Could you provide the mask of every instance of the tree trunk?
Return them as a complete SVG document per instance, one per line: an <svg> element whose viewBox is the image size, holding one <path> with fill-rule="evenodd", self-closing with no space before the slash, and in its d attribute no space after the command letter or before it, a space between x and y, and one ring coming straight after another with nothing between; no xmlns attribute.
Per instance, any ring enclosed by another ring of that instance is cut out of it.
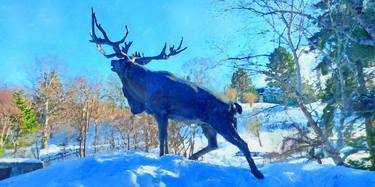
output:
<svg viewBox="0 0 375 187"><path fill-rule="evenodd" d="M340 108L340 115L339 124L340 122L337 132L338 139L337 142L337 148L340 149L344 146L344 137L343 133L345 120L347 118L348 112L348 104L347 97L345 91L345 85L344 76L342 70L342 66L340 62L338 65L338 73L339 85L341 105L342 105Z"/></svg>
<svg viewBox="0 0 375 187"><path fill-rule="evenodd" d="M87 149L86 151L87 145L87 125L85 122L84 128L83 143L83 157L86 157L86 155Z"/></svg>
<svg viewBox="0 0 375 187"><path fill-rule="evenodd" d="M339 96L338 100L340 101L341 106L339 107L340 111L339 121L339 125L337 128L337 136L336 149L340 150L344 145L344 136L343 132L344 130L345 120L348 116L349 111L348 98L348 97L345 91L345 86L346 86L344 73L343 72L344 67L343 66L343 56L346 54L343 54L343 46L344 46L348 45L347 40L343 39L342 39L341 35L337 32L335 32L335 34L338 39L336 52L336 60L334 60L335 65L336 63L337 69L337 77L338 83L336 87L339 92Z"/></svg>
<svg viewBox="0 0 375 187"><path fill-rule="evenodd" d="M286 94L284 94L284 99L283 97L284 101L284 110L287 110L288 108L288 98Z"/></svg>
<svg viewBox="0 0 375 187"><path fill-rule="evenodd" d="M110 144L111 146L110 147L112 152L114 150L116 146L115 137L115 133L113 129L111 131Z"/></svg>
<svg viewBox="0 0 375 187"><path fill-rule="evenodd" d="M371 116L367 115L365 115L364 118L365 118L366 138L370 155L370 160L373 168L375 168L375 127L373 126L372 125ZM358 91L360 95L365 94L367 93L367 89L365 83L366 83L365 80L364 76L362 63L361 61L357 61L356 65L358 81L359 86Z"/></svg>
<svg viewBox="0 0 375 187"><path fill-rule="evenodd" d="M144 127L144 134L143 132L145 147L145 151L148 152L149 152L149 133L151 129L148 129L149 126L148 121L149 120L145 119L147 120L146 123ZM146 117L147 118L147 115Z"/></svg>
<svg viewBox="0 0 375 187"><path fill-rule="evenodd" d="M47 149L48 147L49 133L48 133L49 117L46 117L44 125L42 130L41 139L41 145L42 143L41 148L43 149Z"/></svg>
<svg viewBox="0 0 375 187"><path fill-rule="evenodd" d="M138 146L138 130L136 129L134 129L133 136L134 145L134 149L137 150Z"/></svg>
<svg viewBox="0 0 375 187"><path fill-rule="evenodd" d="M83 147L84 145L83 152L83 156L86 157L87 149L88 140L88 136L90 121L91 116L89 108L89 104L87 101L86 108L85 122L84 129L84 142Z"/></svg>
<svg viewBox="0 0 375 187"><path fill-rule="evenodd" d="M298 97L297 102L298 100L298 104L308 121L308 126L311 127L320 139L322 142L329 155L333 160L336 165L344 165L343 160L340 156L340 153L334 148L326 134L322 132L321 128L319 127L317 123L313 118L311 114L303 103L302 104L301 96L296 96Z"/></svg>
<svg viewBox="0 0 375 187"><path fill-rule="evenodd" d="M15 159L16 155L16 154L18 150L18 142L16 142L18 141L14 142L14 152L13 153Z"/></svg>
<svg viewBox="0 0 375 187"><path fill-rule="evenodd" d="M42 145L41 146L42 149L47 149L48 147L48 137L47 133L45 129L42 129L41 142Z"/></svg>
<svg viewBox="0 0 375 187"><path fill-rule="evenodd" d="M79 139L78 137L79 141L79 155L81 159L83 156L83 143L84 129L84 125L80 124L80 128Z"/></svg>
<svg viewBox="0 0 375 187"><path fill-rule="evenodd" d="M130 132L128 132L127 135L127 149L129 152L130 148Z"/></svg>
<svg viewBox="0 0 375 187"><path fill-rule="evenodd" d="M130 125L127 129L127 150L129 151L131 149L130 144L131 134L134 130L134 115L132 115L132 117L131 115L129 119L130 121Z"/></svg>
<svg viewBox="0 0 375 187"><path fill-rule="evenodd" d="M49 135L48 131L49 127L49 102L48 97L47 99L44 106L44 122L42 132L41 139L42 147L40 148L44 149L47 149L48 147L48 143ZM47 93L48 95L48 92Z"/></svg>
<svg viewBox="0 0 375 187"><path fill-rule="evenodd" d="M300 65L299 56L297 54L297 50L294 45L293 42L291 35L291 32L290 25L287 26L287 31L288 45L292 52L292 54L294 58L296 63L295 65L296 83L296 87L297 95L302 95L302 79Z"/></svg>
<svg viewBox="0 0 375 187"><path fill-rule="evenodd" d="M11 128L9 126L6 131L6 133L4 139L5 140L8 138L11 132Z"/></svg>
<svg viewBox="0 0 375 187"><path fill-rule="evenodd" d="M1 120L2 130L1 128L0 143L0 147L3 147L4 146L4 142L7 128L7 124L6 120L2 119L0 119Z"/></svg>
<svg viewBox="0 0 375 187"><path fill-rule="evenodd" d="M370 156L370 160L372 165L372 168L375 169L375 127L373 126L372 125L371 119L368 117L366 117L365 120L366 130L366 134L367 138L366 138L369 149Z"/></svg>
<svg viewBox="0 0 375 187"><path fill-rule="evenodd" d="M87 142L88 134L90 126L90 113L87 109L86 115L85 126L85 132L83 140L84 141L83 146L83 157L86 157L87 147Z"/></svg>
<svg viewBox="0 0 375 187"><path fill-rule="evenodd" d="M189 158L192 154L193 156L194 151L195 137L195 128L196 130L195 126L190 127L192 128L192 136L190 140L190 145Z"/></svg>
<svg viewBox="0 0 375 187"><path fill-rule="evenodd" d="M15 135L13 142L14 150L13 149L14 153L13 151L13 156L16 157L16 154L18 150L18 145L19 141L18 143L20 134L20 129L18 129L14 131Z"/></svg>
<svg viewBox="0 0 375 187"><path fill-rule="evenodd" d="M260 137L260 132L258 130L257 135L258 142L261 148L262 146L263 148L262 143Z"/></svg>
<svg viewBox="0 0 375 187"><path fill-rule="evenodd" d="M319 126L312 116L313 115L309 112L304 103L302 92L302 80L300 64L299 57L297 53L297 49L295 47L291 36L291 32L290 25L287 25L287 33L288 45L291 50L296 63L295 71L296 77L296 86L294 90L295 90L297 97L297 102L300 108L307 119L308 121L308 126L310 126L321 140L325 147L328 153L332 158L336 165L342 165L344 160L340 157L340 153L334 148L326 134L322 132L321 128ZM291 85L293 89L293 87L295 86Z"/></svg>
<svg viewBox="0 0 375 187"><path fill-rule="evenodd" d="M98 131L98 126L97 122L95 122L94 131L94 138L93 142L94 150L94 154L98 153L97 152L97 145Z"/></svg>
<svg viewBox="0 0 375 187"><path fill-rule="evenodd" d="M153 147L153 146L157 145L157 138L158 140L157 136L156 138L157 134L154 128L156 127L156 125L153 120L153 117L149 115L147 115L148 122L149 136L149 147Z"/></svg>

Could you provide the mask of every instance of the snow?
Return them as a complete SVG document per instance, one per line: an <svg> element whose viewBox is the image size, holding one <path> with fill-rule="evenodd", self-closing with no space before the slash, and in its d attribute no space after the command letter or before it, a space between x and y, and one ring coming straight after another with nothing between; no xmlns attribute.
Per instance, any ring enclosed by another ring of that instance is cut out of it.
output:
<svg viewBox="0 0 375 187"><path fill-rule="evenodd" d="M213 151L205 155L198 161L191 161L178 156L167 155L160 158L157 153L147 153L139 152L117 155L92 157L79 160L68 160L54 163L43 169L1 181L0 186L31 186L149 186L271 186L293 186L297 187L330 186L375 186L375 172L358 170L327 164L333 162L326 159L322 161L325 165L314 164L303 159L294 159L288 162L269 164L266 158L254 156L254 160L267 179L261 180L256 180L249 171L246 159L238 153L238 148L228 143L223 137L218 136L219 149ZM244 113L238 117L238 131L240 135L248 144L250 151L255 152L277 152L282 138L293 132L288 128L267 130L267 126L278 123L282 125L286 122L294 122L300 124L306 123L306 119L299 109L290 106L286 111L282 106L266 103L256 103L251 107L243 103ZM258 140L245 127L246 119L253 115L255 111L261 111L265 110L270 113L262 112L258 115L265 128L260 132L263 148L259 145ZM40 150L41 157L57 154L62 150L77 147L73 145L59 146L51 144L48 149ZM195 151L207 146L207 140L201 133L197 133L195 145ZM324 105L319 103L312 103L311 107L321 112ZM351 147L345 147L341 152L350 151Z"/></svg>
<svg viewBox="0 0 375 187"><path fill-rule="evenodd" d="M49 148L43 149L41 149L39 154L41 155L39 156L43 156L51 154L55 154L61 151L62 147L52 144L51 144L47 147Z"/></svg>
<svg viewBox="0 0 375 187"><path fill-rule="evenodd" d="M41 163L41 161L36 159L20 158L1 158L0 161L0 163Z"/></svg>
<svg viewBox="0 0 375 187"><path fill-rule="evenodd" d="M254 113L258 113L257 117L261 120L263 126L270 128L278 124L280 125L285 124L291 123L293 122L297 124L304 125L307 123L307 119L301 110L297 107L289 107L285 110L283 105L274 104L268 103L254 103L252 107L248 104L241 104L244 111L242 115L240 115L240 120L243 119L248 120L253 117ZM314 117L320 116L325 106L325 104L318 102L314 102L306 106L311 110L316 111L318 113L313 113ZM284 128L286 127L280 126L275 126L280 128ZM266 130L268 129L263 129Z"/></svg>
<svg viewBox="0 0 375 187"><path fill-rule="evenodd" d="M179 156L166 155L160 158L155 154L151 153L138 153L132 153L92 158L87 158L79 160L70 160L54 164L44 169L39 170L19 176L0 181L0 186L16 187L51 186L90 186L88 187L103 186L185 186L255 186L281 186L302 187L325 186L346 186L355 187L364 186L368 187L375 186L375 172L357 170L338 166L328 165L319 165L311 163L281 163L265 165L259 169L264 173L266 178L263 180L259 180L253 177L247 168L242 167L226 166L203 163L199 161L191 161Z"/></svg>

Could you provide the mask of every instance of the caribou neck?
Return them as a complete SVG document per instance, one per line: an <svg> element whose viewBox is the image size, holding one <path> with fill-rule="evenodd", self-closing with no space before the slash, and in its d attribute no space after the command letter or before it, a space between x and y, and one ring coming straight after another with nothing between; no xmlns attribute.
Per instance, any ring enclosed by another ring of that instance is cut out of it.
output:
<svg viewBox="0 0 375 187"><path fill-rule="evenodd" d="M130 94L132 98L134 98L137 100L144 100L145 93L146 91L146 87L147 81L143 80L146 78L142 76L148 70L141 66L137 64L135 64L131 62L124 62L125 65L121 72L116 72L119 77L121 81L123 86L123 90L126 90L127 92L124 97L129 97L128 93L129 94Z"/></svg>

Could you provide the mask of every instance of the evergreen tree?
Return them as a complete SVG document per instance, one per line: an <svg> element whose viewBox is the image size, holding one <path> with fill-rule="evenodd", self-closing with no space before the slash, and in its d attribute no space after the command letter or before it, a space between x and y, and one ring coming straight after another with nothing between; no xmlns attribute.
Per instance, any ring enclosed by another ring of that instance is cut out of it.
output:
<svg viewBox="0 0 375 187"><path fill-rule="evenodd" d="M231 79L231 83L230 88L235 89L238 97L239 101L243 102L247 102L247 94L251 93L256 94L257 94L256 89L252 82L250 78L247 74L245 70L241 68L238 68L233 74Z"/></svg>
<svg viewBox="0 0 375 187"><path fill-rule="evenodd" d="M295 71L294 66L295 68L295 61L293 58L292 54L287 51L284 47L278 47L270 54L269 58L269 62L267 65L268 70L268 74L272 76L272 78L268 77L266 79L268 86L279 88L281 90L283 97L284 105L286 109L289 103L292 98L292 92L290 89L290 83L295 80L293 80L295 77L294 73Z"/></svg>
<svg viewBox="0 0 375 187"><path fill-rule="evenodd" d="M364 70L373 66L373 62L375 59L375 47L364 43L363 41L371 37L368 28L364 27L364 22L358 17L357 13L363 9L364 1L335 1L329 2L325 1L321 1L314 5L322 13L317 19L316 24L320 30L309 39L312 49L318 49L323 57L317 68L323 75L329 75L329 79L321 97L328 102L323 115L325 124L330 132L334 129L337 131L338 137L337 148L343 147L345 143L354 147L359 150L363 149L363 144L357 143L357 139L353 138L343 138L350 137L357 129L353 129L353 127L345 123L345 119L352 114L353 110L364 118L366 128L366 139L360 138L367 141L372 168L375 168L375 128L371 126L371 117L375 114L363 115L362 109L366 106L354 107L351 106L357 106L352 102L365 103L360 101L355 101L351 98L368 98L367 95L371 95L367 83L370 79ZM374 16L374 9L368 4L363 14L369 19ZM332 125L334 116L339 112L339 124ZM358 9L357 3L361 4L361 10Z"/></svg>
<svg viewBox="0 0 375 187"><path fill-rule="evenodd" d="M22 91L18 91L13 94L13 101L19 111L17 115L13 117L13 121L15 124L13 131L12 137L12 141L14 150L14 154L15 154L20 146L26 146L30 144L31 143L29 138L28 135L35 134L39 127L38 119L36 113L30 105L25 95Z"/></svg>

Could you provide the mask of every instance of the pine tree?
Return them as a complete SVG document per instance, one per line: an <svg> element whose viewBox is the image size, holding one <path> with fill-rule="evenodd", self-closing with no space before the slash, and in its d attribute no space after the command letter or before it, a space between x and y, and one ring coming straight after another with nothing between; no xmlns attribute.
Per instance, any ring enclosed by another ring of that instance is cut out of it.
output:
<svg viewBox="0 0 375 187"><path fill-rule="evenodd" d="M30 140L28 139L28 135L35 134L39 127L38 119L36 113L31 106L30 106L25 94L21 91L18 91L13 94L13 101L19 111L18 115L17 115L13 117L13 121L15 124L13 131L12 137L12 141L15 155L17 151L20 146L26 146L30 144Z"/></svg>
<svg viewBox="0 0 375 187"><path fill-rule="evenodd" d="M268 86L279 88L281 91L283 96L284 106L286 109L292 97L292 91L290 90L290 86L291 82L295 80L295 73L294 75L295 69L295 61L293 58L292 54L287 51L284 47L278 47L270 54L269 58L269 62L267 65L268 70L267 70L270 75L272 75L272 78L266 78L266 79Z"/></svg>
<svg viewBox="0 0 375 187"><path fill-rule="evenodd" d="M322 1L315 4L315 8L323 13L318 17L316 24L320 30L309 39L312 49L321 51L323 57L317 68L323 75L330 75L330 79L327 82L326 88L321 96L329 102L324 111L323 115L327 129L331 132L334 127L338 134L337 148L343 147L345 143L354 147L359 150L363 148L362 144L358 143L356 138L343 138L346 137L351 137L351 134L356 131L352 126L345 124L345 119L352 114L353 110L364 118L366 129L366 139L361 138L367 142L370 155L370 160L374 169L375 167L375 129L371 124L371 117L375 114L365 115L362 111L365 106L357 107L355 103L365 103L358 100L356 101L351 98L368 98L361 96L372 95L367 85L367 81L370 80L369 75L365 73L365 69L373 66L372 62L375 60L375 47L362 42L367 38L371 38L370 33L366 29L357 14L358 10L357 3L363 6L365 1L334 1L330 2ZM374 16L374 10L369 4L363 14L369 19ZM340 119L338 125L332 125L335 111L339 111Z"/></svg>
<svg viewBox="0 0 375 187"><path fill-rule="evenodd" d="M231 83L230 88L234 89L236 90L236 94L240 102L247 102L247 94L250 93L257 94L256 89L252 82L252 81L244 69L240 68L233 73L231 80Z"/></svg>

